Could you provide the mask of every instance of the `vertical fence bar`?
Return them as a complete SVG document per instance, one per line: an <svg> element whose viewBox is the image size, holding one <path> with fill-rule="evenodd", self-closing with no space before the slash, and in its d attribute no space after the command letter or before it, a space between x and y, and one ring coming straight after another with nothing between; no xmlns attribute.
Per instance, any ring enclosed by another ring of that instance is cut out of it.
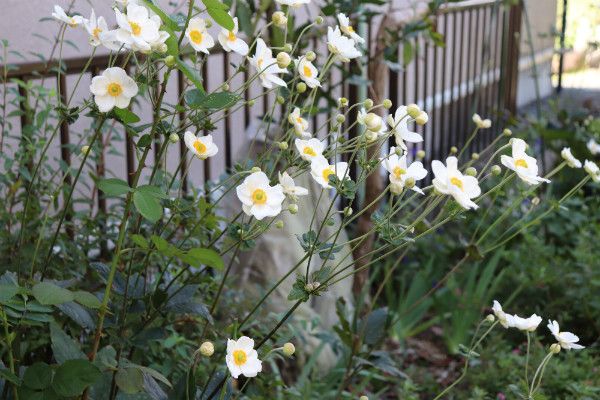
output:
<svg viewBox="0 0 600 400"><path fill-rule="evenodd" d="M519 49L522 15L522 4L520 1L518 4L511 6L509 15L507 44L508 48L507 55L507 70L508 74L507 85L507 89L504 101L505 108L513 114L516 110L517 87L518 79Z"/></svg>
<svg viewBox="0 0 600 400"><path fill-rule="evenodd" d="M179 129L183 131L185 124L186 116L184 104L184 99L183 95L185 88L185 81L183 73L179 69L177 72L177 93L181 110L178 114L179 122ZM187 194L188 190L187 169L187 148L184 140L179 140L179 148L181 168L180 167L181 186L183 194Z"/></svg>
<svg viewBox="0 0 600 400"><path fill-rule="evenodd" d="M227 172L231 168L232 164L231 132L230 123L230 114L229 110L224 110L225 115L224 122L224 130L225 152L225 164ZM224 80L226 81L230 78L229 69L229 53L225 52L223 56Z"/></svg>
<svg viewBox="0 0 600 400"><path fill-rule="evenodd" d="M446 61L447 57L448 39L447 35L448 31L448 14L444 13L443 16L444 25L443 34L445 44L441 54L444 61L441 66L442 70L441 83L441 109L440 111L441 117L439 135L440 148L437 157L440 158L447 153L448 133L443 128L447 125L445 124L446 110L446 73L447 65Z"/></svg>

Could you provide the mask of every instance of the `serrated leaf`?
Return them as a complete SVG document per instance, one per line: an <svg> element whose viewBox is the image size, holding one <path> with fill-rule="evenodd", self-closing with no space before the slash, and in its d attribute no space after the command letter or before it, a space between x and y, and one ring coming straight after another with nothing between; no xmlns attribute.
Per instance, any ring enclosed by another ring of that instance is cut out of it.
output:
<svg viewBox="0 0 600 400"><path fill-rule="evenodd" d="M222 270L224 267L224 262L219 253L211 249L199 248L195 248L188 251L187 254L191 259L194 263L190 262L191 265L197 266L204 265L209 266L218 270Z"/></svg>
<svg viewBox="0 0 600 400"><path fill-rule="evenodd" d="M33 296L37 299L40 304L45 305L55 305L73 301L74 297L72 292L49 282L41 282L32 287L32 292Z"/></svg>
<svg viewBox="0 0 600 400"><path fill-rule="evenodd" d="M133 195L133 201L136 208L141 215L145 218L152 222L156 222L162 217L163 209L159 201L153 196L149 194L144 192L136 191Z"/></svg>
<svg viewBox="0 0 600 400"><path fill-rule="evenodd" d="M129 367L127 368L119 368L116 374L115 379L116 383L120 390L127 394L133 394L141 392L144 388L144 382L143 375L142 371L137 368L133 367Z"/></svg>
<svg viewBox="0 0 600 400"><path fill-rule="evenodd" d="M30 366L26 369L23 378L23 385L29 388L36 390L42 390L50 386L52 379L53 372L50 366L43 362L37 362Z"/></svg>
<svg viewBox="0 0 600 400"><path fill-rule="evenodd" d="M4 303L9 301L10 300L18 293L19 289L19 287L11 284L0 284L0 303Z"/></svg>
<svg viewBox="0 0 600 400"><path fill-rule="evenodd" d="M106 178L108 179L103 179L99 181L97 185L99 189L107 195L112 196L119 196L131 191L131 189L128 184L128 183L123 180L116 178Z"/></svg>
<svg viewBox="0 0 600 400"><path fill-rule="evenodd" d="M79 396L85 389L95 383L101 376L101 372L99 368L86 359L69 360L59 366L52 382L52 388L60 395L67 397Z"/></svg>
<svg viewBox="0 0 600 400"><path fill-rule="evenodd" d="M192 108L197 108L217 110L231 107L239 101L241 100L241 97L230 92L217 92L205 95L198 91L191 90L186 93L186 103Z"/></svg>
<svg viewBox="0 0 600 400"><path fill-rule="evenodd" d="M130 124L139 122L140 121L140 117L128 109L126 108L119 108L115 107L114 109L114 113L120 121L126 124Z"/></svg>
<svg viewBox="0 0 600 400"><path fill-rule="evenodd" d="M62 363L68 360L75 359L82 359L86 357L84 353L80 350L78 342L76 342L69 336L55 323L50 323L51 345L54 357L58 363Z"/></svg>
<svg viewBox="0 0 600 400"><path fill-rule="evenodd" d="M91 293L84 291L75 291L74 296L75 301L85 306L93 309L97 309L101 306L101 302L96 296Z"/></svg>
<svg viewBox="0 0 600 400"><path fill-rule="evenodd" d="M138 234L135 234L131 236L132 241L141 248L146 249L150 248L149 247L149 243L148 242L142 235Z"/></svg>
<svg viewBox="0 0 600 400"><path fill-rule="evenodd" d="M152 185L143 185L136 188L136 191L140 191L150 195L158 199L169 199L169 196L160 188L156 186Z"/></svg>
<svg viewBox="0 0 600 400"><path fill-rule="evenodd" d="M191 81L198 90L204 92L204 88L202 82L202 78L198 74L196 70L187 63L178 58L175 60L179 70L185 75L187 79Z"/></svg>

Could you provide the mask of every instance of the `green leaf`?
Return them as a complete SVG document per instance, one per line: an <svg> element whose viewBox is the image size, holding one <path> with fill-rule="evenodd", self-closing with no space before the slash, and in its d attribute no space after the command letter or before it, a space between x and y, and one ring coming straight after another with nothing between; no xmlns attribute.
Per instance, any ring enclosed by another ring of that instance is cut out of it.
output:
<svg viewBox="0 0 600 400"><path fill-rule="evenodd" d="M186 254L186 259L191 265L196 266L204 265L209 266L218 270L222 270L224 267L224 262L219 253L211 249L201 248L196 248L189 250Z"/></svg>
<svg viewBox="0 0 600 400"><path fill-rule="evenodd" d="M141 392L143 390L144 386L143 374L141 370L137 368L119 368L116 374L115 379L116 383L120 390L127 394L133 394Z"/></svg>
<svg viewBox="0 0 600 400"><path fill-rule="evenodd" d="M126 124L136 123L140 121L140 117L128 109L118 108L114 107L114 112L118 119L122 122Z"/></svg>
<svg viewBox="0 0 600 400"><path fill-rule="evenodd" d="M131 236L131 238L134 243L141 248L146 249L150 248L149 247L149 243L148 242L142 235L138 234L135 234Z"/></svg>
<svg viewBox="0 0 600 400"><path fill-rule="evenodd" d="M404 41L403 46L403 62L404 66L408 65L412 60L414 56L413 47L412 43L408 41Z"/></svg>
<svg viewBox="0 0 600 400"><path fill-rule="evenodd" d="M207 11L213 20L222 27L228 30L234 30L234 22L232 18L227 11L228 6L221 2L216 0L202 0L207 9Z"/></svg>
<svg viewBox="0 0 600 400"><path fill-rule="evenodd" d="M156 186L150 185L144 185L136 188L136 192L137 191L143 192L154 197L158 199L169 199L169 196L160 188Z"/></svg>
<svg viewBox="0 0 600 400"><path fill-rule="evenodd" d="M43 362L38 362L26 368L23 378L23 385L35 390L42 390L50 386L52 381L52 377L53 373L51 367L47 364Z"/></svg>
<svg viewBox="0 0 600 400"><path fill-rule="evenodd" d="M50 323L51 345L54 357L58 363L62 363L68 360L77 359L82 359L86 357L84 353L80 349L79 344L76 342L61 329L55 322Z"/></svg>
<svg viewBox="0 0 600 400"><path fill-rule="evenodd" d="M192 108L214 109L218 110L219 109L229 108L241 100L241 97L230 92L218 92L203 96L199 93L192 90L193 94L187 95L189 93L186 93L186 103Z"/></svg>
<svg viewBox="0 0 600 400"><path fill-rule="evenodd" d="M11 284L6 284L2 283L4 284L0 284L0 303L4 303L10 300L18 293L19 289L19 287Z"/></svg>
<svg viewBox="0 0 600 400"><path fill-rule="evenodd" d="M9 370L10 369L0 367L0 378L2 378L16 385L20 385L20 381L18 377Z"/></svg>
<svg viewBox="0 0 600 400"><path fill-rule="evenodd" d="M159 252L165 252L169 248L169 244L165 239L161 237L156 235L151 235L151 240Z"/></svg>
<svg viewBox="0 0 600 400"><path fill-rule="evenodd" d="M385 333L385 325L387 320L388 312L387 307L377 309L372 312L362 320L359 328L359 332L364 332L364 342L369 345L373 345L380 341L384 337Z"/></svg>
<svg viewBox="0 0 600 400"><path fill-rule="evenodd" d="M184 61L178 58L175 60L179 70L184 73L187 79L191 81L198 90L204 91L203 85L202 83L202 79L194 68Z"/></svg>
<svg viewBox="0 0 600 400"><path fill-rule="evenodd" d="M52 383L52 388L60 395L67 397L79 396L85 389L95 383L101 377L101 373L100 369L89 361L84 359L77 359L73 360L69 360L58 367Z"/></svg>
<svg viewBox="0 0 600 400"><path fill-rule="evenodd" d="M84 291L74 291L74 297L75 301L89 308L97 309L100 308L101 304L100 300L95 296L91 293Z"/></svg>
<svg viewBox="0 0 600 400"><path fill-rule="evenodd" d="M34 297L38 300L40 304L45 305L55 305L65 303L74 300L74 294L70 291L66 289L60 287L48 282L41 282L32 287L32 293Z"/></svg>
<svg viewBox="0 0 600 400"><path fill-rule="evenodd" d="M128 183L123 180L116 178L106 178L108 179L103 179L99 181L97 185L99 189L107 195L112 196L120 196L132 190L131 189L128 184Z"/></svg>
<svg viewBox="0 0 600 400"><path fill-rule="evenodd" d="M136 208L141 215L145 218L152 222L156 222L162 217L163 209L159 201L153 196L149 194L144 192L136 191L133 195L133 201Z"/></svg>

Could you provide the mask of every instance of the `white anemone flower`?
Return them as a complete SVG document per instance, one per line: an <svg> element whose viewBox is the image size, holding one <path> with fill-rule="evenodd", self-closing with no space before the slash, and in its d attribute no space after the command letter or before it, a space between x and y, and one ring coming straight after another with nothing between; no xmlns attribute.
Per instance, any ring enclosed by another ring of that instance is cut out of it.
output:
<svg viewBox="0 0 600 400"><path fill-rule="evenodd" d="M187 147L194 155L203 160L204 160L217 154L218 152L218 147L213 141L212 135L209 134L205 136L200 135L196 136L191 131L186 131L184 135L184 141Z"/></svg>
<svg viewBox="0 0 600 400"><path fill-rule="evenodd" d="M466 209L478 209L478 205L471 200L481 194L481 190L479 186L478 181L475 177L462 174L458 169L458 161L456 157L451 156L446 159L446 166L441 161L435 160L432 163L432 169L435 176L432 183L437 191L441 193L451 195L460 205Z"/></svg>
<svg viewBox="0 0 600 400"><path fill-rule="evenodd" d="M125 108L129 106L131 98L135 96L138 91L138 87L134 80L120 67L112 67L105 70L101 75L95 76L92 80L90 87L90 91L94 96L94 100L101 112L107 112L113 109L115 106L119 108Z"/></svg>
<svg viewBox="0 0 600 400"><path fill-rule="evenodd" d="M208 33L204 19L196 17L190 19L188 26L185 33L187 39L194 50L205 53L205 54L209 54L209 49L214 46L214 40L210 34Z"/></svg>
<svg viewBox="0 0 600 400"><path fill-rule="evenodd" d="M276 217L281 211L283 202L285 198L281 185L270 186L268 176L263 172L254 172L245 178L241 185L236 187L236 192L239 199L242 203L242 208L245 213L250 216L254 216L257 220L261 220L266 217Z"/></svg>
<svg viewBox="0 0 600 400"><path fill-rule="evenodd" d="M537 160L533 157L527 155L525 151L527 146L526 142L524 140L517 138L512 138L512 157L505 155L501 155L501 161L504 166L516 172L517 176L526 183L530 185L535 185L544 182L550 182L549 180L538 176L538 171Z"/></svg>
<svg viewBox="0 0 600 400"><path fill-rule="evenodd" d="M391 114L387 116L387 121L390 126L390 130L394 135L396 144L404 150L408 150L405 142L418 143L423 141L423 137L418 133L409 130L408 125L408 115L407 106L402 105L397 108L393 116Z"/></svg>
<svg viewBox="0 0 600 400"><path fill-rule="evenodd" d="M163 37L159 31L160 25L160 19L157 15L150 18L148 10L142 6L131 3L127 5L127 10L126 15L116 8L114 9L119 27L116 32L116 36L118 40L128 46L135 51L141 51L148 52L154 49L152 45L160 41Z"/></svg>
<svg viewBox="0 0 600 400"><path fill-rule="evenodd" d="M86 19L80 15L68 16L62 7L55 5L52 15L57 20L65 23L71 27L78 27L86 23Z"/></svg>
<svg viewBox="0 0 600 400"><path fill-rule="evenodd" d="M349 62L350 60L361 56L361 52L355 48L355 41L342 35L339 26L335 26L335 30L328 26L327 43L329 51L336 56L336 58L343 62Z"/></svg>
<svg viewBox="0 0 600 400"><path fill-rule="evenodd" d="M492 309L496 317L500 323L503 327L508 329L509 328L514 327L514 317L511 315L504 312L500 303L496 300L494 300L493 303Z"/></svg>
<svg viewBox="0 0 600 400"><path fill-rule="evenodd" d="M587 143L587 147L591 154L594 155L600 154L600 144L598 144L592 137Z"/></svg>
<svg viewBox="0 0 600 400"><path fill-rule="evenodd" d="M580 168L583 166L582 165L581 161L574 157L570 149L571 148L566 147L562 149L561 153L561 157L566 161L568 166L572 168Z"/></svg>
<svg viewBox="0 0 600 400"><path fill-rule="evenodd" d="M257 352L254 348L254 340L246 336L242 336L237 341L235 340L228 339L227 344L226 364L233 378L236 379L241 375L248 377L255 377L258 373L262 371L262 362L259 360Z"/></svg>
<svg viewBox="0 0 600 400"><path fill-rule="evenodd" d="M309 138L313 136L308 132L307 132L309 124L307 120L303 118L300 113L300 110L297 106L293 111L288 117L288 122L293 125L296 135L305 138Z"/></svg>
<svg viewBox="0 0 600 400"><path fill-rule="evenodd" d="M391 147L389 156L382 160L382 165L389 173L391 183L399 193L405 187L407 179L411 178L415 181L423 179L427 174L427 170L425 169L420 161L415 161L408 166L406 154L401 156L397 156L395 147ZM423 195L425 193L415 185L410 189Z"/></svg>
<svg viewBox="0 0 600 400"><path fill-rule="evenodd" d="M556 320L552 321L549 320L547 326L550 331L553 335L561 347L566 350L577 349L582 349L586 347L576 343L579 342L579 337L574 334L570 332L562 332L560 331L558 322Z"/></svg>
<svg viewBox="0 0 600 400"><path fill-rule="evenodd" d="M297 8L305 4L309 4L311 0L276 0L279 4L284 5L290 6L294 8Z"/></svg>
<svg viewBox="0 0 600 400"><path fill-rule="evenodd" d="M541 317L534 314L527 318L522 318L515 314L512 318L512 323L514 327L522 331L531 332L535 331L540 323L541 323L542 319Z"/></svg>
<svg viewBox="0 0 600 400"><path fill-rule="evenodd" d="M331 165L324 156L319 156L312 159L311 164L311 174L315 181L323 187L323 188L328 189L332 188L329 183L330 177L333 175L337 176L340 181L346 177L348 169L348 164L345 162L339 162Z"/></svg>
<svg viewBox="0 0 600 400"><path fill-rule="evenodd" d="M299 154L301 158L307 161L311 161L315 158L324 156L322 154L326 147L326 143L316 138L312 138L307 140L297 138L294 143Z"/></svg>
<svg viewBox="0 0 600 400"><path fill-rule="evenodd" d="M591 177L594 182L600 182L600 168L593 161L585 160L584 165L584 169Z"/></svg>
<svg viewBox="0 0 600 400"><path fill-rule="evenodd" d="M239 28L238 27L238 20L236 16L233 19L234 24L234 28L230 31L223 28L218 35L218 40L221 45L226 52L230 52L232 51L242 56L246 56L248 54L249 48L246 42L241 39L237 36Z"/></svg>
<svg viewBox="0 0 600 400"><path fill-rule="evenodd" d="M340 13L337 17L341 31L346 35L352 39L357 43L365 43L365 40L355 32L354 28L352 27L349 19L344 13Z"/></svg>
<svg viewBox="0 0 600 400"><path fill-rule="evenodd" d="M274 84L280 86L287 87L285 81L278 77L276 74L288 72L287 70L278 66L277 61L272 55L272 51L261 38L258 38L256 42L256 50L254 56L249 59L250 64L256 69L259 74L259 78L261 79L262 86L269 89L273 87Z"/></svg>
<svg viewBox="0 0 600 400"><path fill-rule="evenodd" d="M293 199L297 199L297 196L301 196L308 195L309 192L308 189L298 186L296 186L294 181L292 177L286 172L282 173L278 171L279 181L282 188L284 194L288 196Z"/></svg>
<svg viewBox="0 0 600 400"><path fill-rule="evenodd" d="M305 56L301 56L297 61L296 65L298 73L300 77L306 84L310 88L322 87L318 77L318 71L311 61L309 61Z"/></svg>
<svg viewBox="0 0 600 400"><path fill-rule="evenodd" d="M476 112L472 117L473 122L474 122L479 129L486 129L491 127L492 123L490 119L482 119Z"/></svg>
<svg viewBox="0 0 600 400"><path fill-rule="evenodd" d="M122 7L125 8L130 4L141 5L141 1L144 1L142 0L114 0L118 3L121 4Z"/></svg>
<svg viewBox="0 0 600 400"><path fill-rule="evenodd" d="M104 44L104 38L106 33L109 32L108 26L103 16L97 17L93 8L89 19L84 22L84 26L89 35L90 35L89 40L90 44L94 47Z"/></svg>

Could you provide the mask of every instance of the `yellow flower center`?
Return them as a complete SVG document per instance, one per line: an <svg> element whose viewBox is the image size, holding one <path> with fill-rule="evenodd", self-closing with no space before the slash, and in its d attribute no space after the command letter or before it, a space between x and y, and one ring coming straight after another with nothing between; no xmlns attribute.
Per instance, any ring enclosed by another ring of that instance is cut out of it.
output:
<svg viewBox="0 0 600 400"><path fill-rule="evenodd" d="M393 169L393 173L396 178L400 178L402 176L400 175L406 174L407 171L406 170L401 168L402 167L396 167Z"/></svg>
<svg viewBox="0 0 600 400"><path fill-rule="evenodd" d="M517 159L515 162L515 166L519 166L521 167L528 168L528 166L527 162L523 159Z"/></svg>
<svg viewBox="0 0 600 400"><path fill-rule="evenodd" d="M113 82L109 84L107 88L107 91L110 96L116 97L122 94L123 90L121 85L119 83Z"/></svg>
<svg viewBox="0 0 600 400"><path fill-rule="evenodd" d="M303 123L303 119L301 117L297 117L296 120L297 123L301 124Z"/></svg>
<svg viewBox="0 0 600 400"><path fill-rule="evenodd" d="M207 148L205 144L201 141L200 140L196 140L193 144L194 149L196 150L198 154L203 154L206 152Z"/></svg>
<svg viewBox="0 0 600 400"><path fill-rule="evenodd" d="M349 25L348 24L347 30L349 33L353 33L354 31L353 27Z"/></svg>
<svg viewBox="0 0 600 400"><path fill-rule="evenodd" d="M303 153L310 156L316 156L316 152L314 151L312 147L311 147L308 146L303 149Z"/></svg>
<svg viewBox="0 0 600 400"><path fill-rule="evenodd" d="M139 36L141 33L141 27L138 23L130 21L129 22L133 36Z"/></svg>
<svg viewBox="0 0 600 400"><path fill-rule="evenodd" d="M78 25L76 21L73 17L69 17L69 18L71 22L69 24L70 27L76 27Z"/></svg>
<svg viewBox="0 0 600 400"><path fill-rule="evenodd" d="M96 38L97 39L99 38L99 34L103 31L99 28L98 27L94 28L92 32L92 36Z"/></svg>
<svg viewBox="0 0 600 400"><path fill-rule="evenodd" d="M267 195L265 191L261 189L255 189L252 194L252 200L254 204L265 204L267 200ZM245 353L244 355L244 362L245 360Z"/></svg>
<svg viewBox="0 0 600 400"><path fill-rule="evenodd" d="M202 40L203 40L203 36L201 32L197 30L194 30L190 32L190 38L193 43L197 44L201 44Z"/></svg>
<svg viewBox="0 0 600 400"><path fill-rule="evenodd" d="M259 58L257 62L258 67L261 68L262 68L263 62L264 64L264 60L263 58Z"/></svg>
<svg viewBox="0 0 600 400"><path fill-rule="evenodd" d="M228 38L229 41L235 41L237 39L235 33L233 31L229 31Z"/></svg>
<svg viewBox="0 0 600 400"><path fill-rule="evenodd" d="M322 175L323 179L327 182L329 182L329 178L331 175L335 175L335 172L331 166L323 170Z"/></svg>
<svg viewBox="0 0 600 400"><path fill-rule="evenodd" d="M450 180L451 184L452 184L462 190L463 190L463 183L460 179L456 177L452 177Z"/></svg>
<svg viewBox="0 0 600 400"><path fill-rule="evenodd" d="M312 72L310 68L306 65L303 68L303 72L306 77L311 78L312 76Z"/></svg>
<svg viewBox="0 0 600 400"><path fill-rule="evenodd" d="M241 350L236 350L234 351L233 352L233 360L235 364L235 365L240 366L246 363L247 359L247 355L245 351Z"/></svg>

